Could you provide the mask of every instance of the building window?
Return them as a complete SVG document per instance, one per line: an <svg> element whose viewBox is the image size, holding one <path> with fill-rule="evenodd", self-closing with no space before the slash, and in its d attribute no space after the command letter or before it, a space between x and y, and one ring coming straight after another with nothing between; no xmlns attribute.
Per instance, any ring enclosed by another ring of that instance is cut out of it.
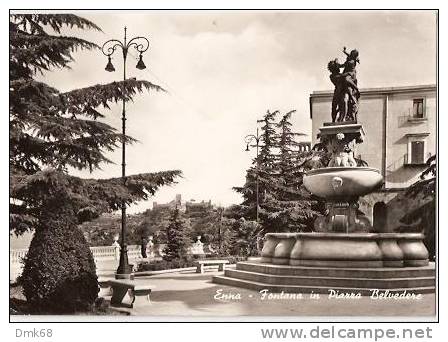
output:
<svg viewBox="0 0 448 342"><path fill-rule="evenodd" d="M373 228L375 232L382 232L387 231L386 222L387 224L387 207L385 203L383 202L376 202L373 208Z"/></svg>
<svg viewBox="0 0 448 342"><path fill-rule="evenodd" d="M417 141L412 141L411 144L411 163L414 164L424 164L425 162L424 154L425 146L424 147L425 143L423 140Z"/></svg>
<svg viewBox="0 0 448 342"><path fill-rule="evenodd" d="M420 118L424 118L425 109L424 106L424 99L422 98L418 98L413 100L413 116L411 117L419 119Z"/></svg>
<svg viewBox="0 0 448 342"><path fill-rule="evenodd" d="M420 165L424 164L431 154L427 149L427 143L426 139L429 133L412 133L406 135L408 139L407 152L405 159L405 164L410 165Z"/></svg>

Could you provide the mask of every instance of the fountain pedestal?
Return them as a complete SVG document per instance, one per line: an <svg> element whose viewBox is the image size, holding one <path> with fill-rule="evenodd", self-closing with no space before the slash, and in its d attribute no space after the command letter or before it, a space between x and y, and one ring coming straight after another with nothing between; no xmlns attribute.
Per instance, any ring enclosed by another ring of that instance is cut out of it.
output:
<svg viewBox="0 0 448 342"><path fill-rule="evenodd" d="M327 213L325 217L321 217L316 220L314 225L315 231L322 232L350 233L355 232L369 232L372 228L371 223L359 210L358 200L360 196L367 194L382 184L382 176L376 168L358 167L355 157L356 145L364 141L365 133L361 124L349 122L347 123L326 123L320 130L318 137L331 155L328 167L309 171L304 178L304 185L311 192L327 201Z"/></svg>

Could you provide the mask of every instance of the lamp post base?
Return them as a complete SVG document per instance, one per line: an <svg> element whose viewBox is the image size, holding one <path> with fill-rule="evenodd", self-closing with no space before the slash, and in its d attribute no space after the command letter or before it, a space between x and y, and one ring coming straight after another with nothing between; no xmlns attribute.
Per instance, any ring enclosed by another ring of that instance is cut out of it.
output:
<svg viewBox="0 0 448 342"><path fill-rule="evenodd" d="M115 274L115 278L118 279L134 279L133 267L134 266L129 264L128 259L127 249L127 245L123 245L120 251L120 260L118 268Z"/></svg>
<svg viewBox="0 0 448 342"><path fill-rule="evenodd" d="M134 280L134 273L117 273L119 272L115 273L115 279L121 279Z"/></svg>

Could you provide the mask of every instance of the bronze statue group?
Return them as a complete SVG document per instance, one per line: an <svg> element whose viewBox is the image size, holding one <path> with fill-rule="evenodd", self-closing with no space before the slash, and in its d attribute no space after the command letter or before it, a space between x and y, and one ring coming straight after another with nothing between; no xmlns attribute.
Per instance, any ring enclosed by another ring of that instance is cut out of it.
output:
<svg viewBox="0 0 448 342"><path fill-rule="evenodd" d="M328 63L328 69L331 73L329 78L335 87L332 104L332 110L331 114L333 122L342 122L351 121L356 122L359 105L359 101L360 93L357 84L356 67L359 62L359 52L356 50L352 50L349 54L345 48L342 50L346 56L346 61L342 64L340 64L337 58ZM339 69L343 68L342 74Z"/></svg>

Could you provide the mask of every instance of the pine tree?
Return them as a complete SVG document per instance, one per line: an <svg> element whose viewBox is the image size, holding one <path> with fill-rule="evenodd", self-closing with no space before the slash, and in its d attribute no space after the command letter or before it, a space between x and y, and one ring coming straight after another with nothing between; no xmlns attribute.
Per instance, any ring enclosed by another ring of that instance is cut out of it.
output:
<svg viewBox="0 0 448 342"><path fill-rule="evenodd" d="M277 124L277 128L280 130L277 141L279 152L276 165L280 181L280 185L284 187L279 189L279 200L288 200L294 198L295 192L301 184L303 175L301 171L298 167L298 160L302 154L296 150L300 144L296 141L296 137L305 135L306 134L293 132L292 129L291 117L295 110L292 110L285 114Z"/></svg>
<svg viewBox="0 0 448 342"><path fill-rule="evenodd" d="M408 199L417 200L422 204L409 212L400 219L400 221L408 225L414 225L416 231L425 233L425 244L428 249L431 260L435 259L436 251L436 191L437 159L436 155L432 155L426 162L427 167L421 174L418 181L417 181L408 188L405 194Z"/></svg>
<svg viewBox="0 0 448 342"><path fill-rule="evenodd" d="M178 260L182 260L187 258L188 254L188 248L190 244L190 240L187 234L184 220L182 219L181 214L177 206L172 212L166 232L167 244L164 251L163 259L167 261Z"/></svg>
<svg viewBox="0 0 448 342"><path fill-rule="evenodd" d="M62 68L69 68L73 59L72 54L79 49L90 50L99 48L94 43L78 38L60 35L62 27L101 30L95 24L83 18L69 14L16 14L10 16L10 230L16 234L31 230L35 231L22 276L24 291L28 301L35 307L45 309L55 305L70 310L91 304L98 292L95 270L92 256L82 233L77 229L77 224L97 217L102 213L119 209L123 200L128 205L137 201L146 199L161 186L174 182L180 171L171 171L128 176L124 185L121 178L103 179L83 179L69 175L70 168L95 170L102 164L110 162L105 153L114 150L124 138L114 128L99 120L105 116L100 111L119 101L131 101L134 95L145 90L163 91L160 87L149 82L132 79L63 92L35 79L36 75ZM63 296L65 287L73 291L70 296ZM130 137L124 137L127 144L135 140ZM62 272L70 260L69 272Z"/></svg>
<svg viewBox="0 0 448 342"><path fill-rule="evenodd" d="M246 184L242 187L237 187L233 189L243 195L243 202L241 206L232 209L235 218L239 215L250 220L255 219L256 199L256 183L258 175L259 187L259 214L262 230L258 234L270 232L291 231L308 231L312 230L314 220L322 210L322 204L303 187L303 177L305 170L304 166L311 153L307 152L301 152L297 150L298 144L296 138L305 134L292 131L291 115L296 111L292 110L284 115L276 124L275 119L279 111L269 112L259 121L263 123L261 139L262 143L258 159L254 159L253 166L246 172Z"/></svg>
<svg viewBox="0 0 448 342"><path fill-rule="evenodd" d="M260 121L259 119L258 122L262 124L261 129L262 133L261 138L262 143L260 148L260 152L258 157L260 166L260 174L265 176L267 179L272 174L275 167L275 160L276 158L273 150L277 144L277 136L275 126L276 126L275 121L277 114L279 114L279 111L270 112L269 109ZM268 186L266 183L265 185L267 188Z"/></svg>
<svg viewBox="0 0 448 342"><path fill-rule="evenodd" d="M257 200L257 180L258 182L258 192L259 212L261 213L266 198L272 190L274 170L275 170L275 158L274 150L276 142L275 119L278 111L271 112L268 110L261 120L257 121L262 124L261 129L260 148L258 158L254 158L252 165L246 172L246 181L243 187L234 187L233 190L239 193L243 196L243 201L240 206L240 217L242 216L249 220L256 220Z"/></svg>
<svg viewBox="0 0 448 342"><path fill-rule="evenodd" d="M278 132L276 142L278 152L275 167L275 175L272 190L264 204L265 212L263 225L270 231L288 231L286 232L311 230L313 225L314 220L317 216L318 203L304 187L303 182L304 171L301 165L308 154L307 152L300 152L297 148L300 144L296 141L296 137L306 135L292 131L291 115L296 111L292 110L283 115L277 124Z"/></svg>
<svg viewBox="0 0 448 342"><path fill-rule="evenodd" d="M258 223L254 221L246 220L242 217L238 219L230 219L226 220L226 225L230 226L233 232L233 244L232 249L234 255L247 256L252 256L258 254L257 249L257 244L258 242L257 237L260 231L260 227Z"/></svg>

